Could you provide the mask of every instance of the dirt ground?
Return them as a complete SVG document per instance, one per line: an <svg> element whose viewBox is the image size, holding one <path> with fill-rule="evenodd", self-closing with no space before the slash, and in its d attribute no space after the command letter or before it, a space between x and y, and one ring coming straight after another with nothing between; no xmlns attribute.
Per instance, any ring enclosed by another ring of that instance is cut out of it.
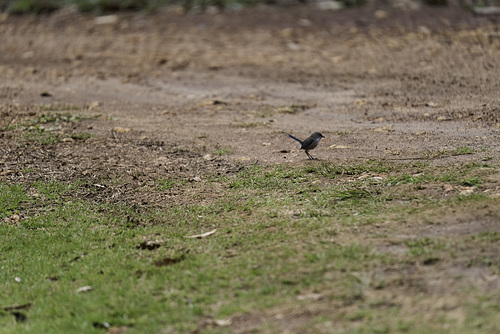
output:
<svg viewBox="0 0 500 334"><path fill-rule="evenodd" d="M0 105L2 126L50 113L65 111L96 117L55 130L66 134L87 132L95 137L32 149L8 140L1 147L2 178L14 180L22 175L8 172L30 167L49 171L47 179L69 179L84 172L103 178L126 172L138 183L163 175L173 177L196 177L216 172L225 173L250 163L307 163L305 154L298 151L298 144L282 133L287 131L303 139L316 130L326 137L313 155L323 161L343 162L358 159L417 159L429 152L452 150L465 146L496 157L500 126L500 35L497 17L478 17L458 9L430 8L412 12L358 9L335 12L298 7L289 9L260 8L214 15L209 14L180 16L169 11L152 16L140 14L120 14L107 24L99 24L96 18L63 11L50 16L28 17L1 17L0 34L2 43L0 55ZM434 160L437 164L463 160L467 155Z"/></svg>
<svg viewBox="0 0 500 334"><path fill-rule="evenodd" d="M341 11L322 11L309 7L257 8L225 13L180 15L166 11L153 15L125 14L109 17L107 23L66 10L48 16L26 17L0 16L0 127L23 124L44 115L68 112L85 117L77 122L47 123L46 129L63 139L51 145L19 140L23 130L0 132L0 181L29 183L35 181L89 179L94 184L108 184L96 199L152 206L193 201L195 197L173 191L137 194L151 182L161 178L194 180L207 175L232 173L249 164L312 164L320 162L348 163L370 159L411 161L426 158L435 165L460 163L484 158L498 165L500 129L500 24L497 16L478 16L453 8L429 8L408 12L389 9L352 9ZM309 161L296 142L287 137L285 131L304 138L318 130L326 137L311 154L319 160ZM473 148L475 155L444 154L462 147ZM468 211L452 215L468 229ZM483 215L479 209L474 219L485 224L485 229L497 228L494 222L475 219ZM200 195L206 200L220 195L208 191ZM121 183L113 183L118 174L121 178ZM433 235L447 231L427 231Z"/></svg>
<svg viewBox="0 0 500 334"><path fill-rule="evenodd" d="M412 12L358 9L335 12L296 7L292 8L260 8L228 13L179 16L169 11L152 16L140 14L122 14L112 18L111 23L102 24L94 17L62 11L50 16L26 17L1 16L0 31L2 43L0 55L0 109L2 126L18 124L48 113L68 112L93 117L84 121L60 125L55 131L64 135L85 132L95 136L86 140L67 140L57 145L27 146L3 134L0 161L2 179L24 181L60 179L69 180L82 175L99 180L113 178L118 174L131 176L124 188L113 193L113 200L134 200L135 188L158 178L192 178L215 173L229 173L246 164L309 163L297 143L282 133L289 132L303 139L316 130L326 137L313 155L321 160L337 162L372 159L417 159L430 152L451 150L465 146L497 157L500 120L500 35L497 17L478 17L458 9L430 8ZM166 199L161 195L140 199L145 204L163 203ZM467 156L435 159L434 164L465 160Z"/></svg>

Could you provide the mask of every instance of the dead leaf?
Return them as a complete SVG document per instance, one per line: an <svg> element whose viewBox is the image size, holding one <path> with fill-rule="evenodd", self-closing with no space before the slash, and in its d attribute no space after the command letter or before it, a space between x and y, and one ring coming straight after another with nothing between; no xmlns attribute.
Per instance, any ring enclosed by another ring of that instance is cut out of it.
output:
<svg viewBox="0 0 500 334"><path fill-rule="evenodd" d="M323 299L323 295L318 293L307 293L309 294L299 295L297 296L297 300L319 300Z"/></svg>
<svg viewBox="0 0 500 334"><path fill-rule="evenodd" d="M90 110L98 108L104 104L98 101L93 101L89 104L88 109Z"/></svg>
<svg viewBox="0 0 500 334"><path fill-rule="evenodd" d="M131 128L115 127L112 130L112 132L122 134L127 133L132 131L132 129Z"/></svg>
<svg viewBox="0 0 500 334"><path fill-rule="evenodd" d="M326 149L348 149L348 146L342 145L337 145L335 144L330 146Z"/></svg>
<svg viewBox="0 0 500 334"><path fill-rule="evenodd" d="M182 256L181 256L177 258L172 258L166 257L160 260L155 261L154 264L157 267L167 266L175 264L180 262L184 260L185 258L183 254Z"/></svg>
<svg viewBox="0 0 500 334"><path fill-rule="evenodd" d="M198 238L200 239L206 237L215 233L217 229L214 229L214 230L201 234L189 236L186 236L186 238Z"/></svg>
<svg viewBox="0 0 500 334"><path fill-rule="evenodd" d="M232 322L231 319L214 319L214 322L217 326L224 327L230 326Z"/></svg>
<svg viewBox="0 0 500 334"><path fill-rule="evenodd" d="M88 292L92 290L93 288L90 286L84 286L79 288L75 291L78 293L84 292Z"/></svg>
<svg viewBox="0 0 500 334"><path fill-rule="evenodd" d="M461 189L459 194L463 196L469 195L474 193L476 189L476 187L463 187L465 188Z"/></svg>
<svg viewBox="0 0 500 334"><path fill-rule="evenodd" d="M5 217L4 220L4 222L7 224L17 224L20 220L21 219L20 215L16 214L13 215L9 217Z"/></svg>

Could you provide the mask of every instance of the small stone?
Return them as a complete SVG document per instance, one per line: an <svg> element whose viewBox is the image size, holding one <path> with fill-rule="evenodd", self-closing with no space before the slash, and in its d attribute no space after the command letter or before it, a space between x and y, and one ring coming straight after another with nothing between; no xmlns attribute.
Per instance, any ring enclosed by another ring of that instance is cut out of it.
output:
<svg viewBox="0 0 500 334"><path fill-rule="evenodd" d="M301 49L300 45L292 41L289 41L287 44L287 46L290 50L295 51L299 50Z"/></svg>
<svg viewBox="0 0 500 334"><path fill-rule="evenodd" d="M102 16L96 17L94 21L96 25L97 25L116 24L118 21L118 16L116 15L104 15L106 16Z"/></svg>
<svg viewBox="0 0 500 334"><path fill-rule="evenodd" d="M432 108L436 108L440 106L436 103L431 101L429 102L428 102L424 105Z"/></svg>
<svg viewBox="0 0 500 334"><path fill-rule="evenodd" d="M418 31L423 34L426 34L427 35L431 33L431 30L426 26L421 25L421 26L418 27Z"/></svg>
<svg viewBox="0 0 500 334"><path fill-rule="evenodd" d="M476 188L474 187L466 187L465 189L461 190L459 194L463 196L467 196L468 195L473 194Z"/></svg>
<svg viewBox="0 0 500 334"><path fill-rule="evenodd" d="M34 57L35 56L35 52L33 51L27 51L25 52L21 55L22 60L23 59L29 59Z"/></svg>
<svg viewBox="0 0 500 334"><path fill-rule="evenodd" d="M303 27L309 27L313 24L312 23L309 19L305 19L303 18L299 20L299 25Z"/></svg>
<svg viewBox="0 0 500 334"><path fill-rule="evenodd" d="M272 144L268 142L264 142L263 141L262 146L269 146Z"/></svg>
<svg viewBox="0 0 500 334"><path fill-rule="evenodd" d="M374 17L377 19L384 19L388 17L388 12L384 10L376 10L374 13Z"/></svg>

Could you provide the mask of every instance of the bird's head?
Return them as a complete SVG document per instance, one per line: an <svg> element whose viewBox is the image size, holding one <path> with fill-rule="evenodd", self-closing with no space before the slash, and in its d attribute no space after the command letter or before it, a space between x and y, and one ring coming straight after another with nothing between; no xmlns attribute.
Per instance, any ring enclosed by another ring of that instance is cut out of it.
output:
<svg viewBox="0 0 500 334"><path fill-rule="evenodd" d="M311 137L315 138L313 139L318 139L325 138L320 132L316 132L312 134Z"/></svg>

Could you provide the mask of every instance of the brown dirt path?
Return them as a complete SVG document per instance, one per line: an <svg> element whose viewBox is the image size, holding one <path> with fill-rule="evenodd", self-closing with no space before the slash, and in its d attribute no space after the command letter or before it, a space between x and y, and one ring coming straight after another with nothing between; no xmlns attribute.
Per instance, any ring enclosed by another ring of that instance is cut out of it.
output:
<svg viewBox="0 0 500 334"><path fill-rule="evenodd" d="M308 163L296 143L284 135L285 131L304 138L314 131L321 131L326 137L313 155L324 161L337 161L376 159L417 159L432 156L437 164L468 160L470 156L443 154L467 146L484 157L497 157L500 126L499 96L500 80L500 40L496 17L479 17L454 9L435 8L412 12L361 9L331 12L298 7L289 9L259 8L230 13L180 16L167 12L156 15L122 14L111 24L98 24L95 18L64 11L49 16L27 17L3 17L0 27L2 42L0 57L0 107L3 125L15 124L40 115L65 110L99 118L77 123L60 130L67 134L85 131L96 137L87 140L44 146L39 150L20 145L4 136L1 155L5 174L14 179L21 174L9 172L14 168L39 168L41 161L52 174L42 173L37 176L67 178L90 170L96 176L109 177L126 171L153 178L160 176L191 177L218 172L228 172L247 163ZM126 128L127 133L117 133L114 128Z"/></svg>

